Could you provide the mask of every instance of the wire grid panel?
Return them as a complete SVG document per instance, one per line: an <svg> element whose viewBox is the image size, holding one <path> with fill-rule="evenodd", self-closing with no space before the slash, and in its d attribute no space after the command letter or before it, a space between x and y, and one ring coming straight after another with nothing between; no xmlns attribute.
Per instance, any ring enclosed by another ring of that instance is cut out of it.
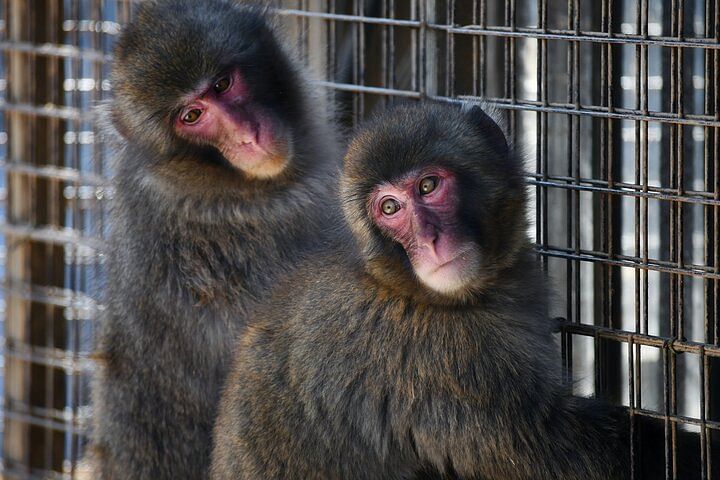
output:
<svg viewBox="0 0 720 480"><path fill-rule="evenodd" d="M687 453L677 449L676 429L698 431L704 474L711 478L710 444L720 442L720 108L720 3L716 0L599 0L366 0L281 0L289 29L298 36L300 48L339 102L349 123L355 123L377 109L405 99L487 100L505 113L511 140L526 154L533 202L533 232L540 257L557 291L554 314L564 320L561 337L564 368L577 394L592 394L629 407L633 428L638 416L653 417L665 423L665 451L656 454L666 462L666 477L673 478L678 457Z"/></svg>
<svg viewBox="0 0 720 480"><path fill-rule="evenodd" d="M4 339L3 478L71 478L81 455L88 418L88 391L94 323L101 310L99 299L102 282L103 199L107 196L102 147L98 144L92 107L109 95L107 60L115 37L129 11L125 0L3 0L0 48L0 95L0 167L2 171L2 215Z"/></svg>
<svg viewBox="0 0 720 480"><path fill-rule="evenodd" d="M699 448L707 452L711 441L720 442L720 352L719 335L720 261L719 96L720 7L718 1L582 0L278 0L283 17L301 52L339 105L345 125L353 125L377 109L398 101L433 99L488 99L507 115L508 130L517 148L526 152L533 203L533 232L540 257L559 292L554 314L566 320L562 334L563 362L577 393L598 395L630 407L631 415L653 416L665 421L667 477L679 453L672 432L678 428L700 431ZM89 414L87 404L94 321L101 309L103 213L107 168L90 109L109 94L107 59L114 39L129 13L129 0L2 0L0 59L0 166L7 175L0 177L5 314L3 475L8 478L74 478ZM710 456L702 457L708 472Z"/></svg>

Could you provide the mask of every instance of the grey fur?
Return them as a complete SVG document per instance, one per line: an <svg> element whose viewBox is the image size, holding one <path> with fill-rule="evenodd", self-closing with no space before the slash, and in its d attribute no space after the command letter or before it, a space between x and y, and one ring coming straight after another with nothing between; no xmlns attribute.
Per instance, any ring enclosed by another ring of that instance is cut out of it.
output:
<svg viewBox="0 0 720 480"><path fill-rule="evenodd" d="M101 368L93 385L94 422L90 461L94 479L205 479L210 456L211 434L220 388L227 371L235 337L248 321L248 311L272 287L279 275L321 243L333 205L326 200L334 189L340 154L336 135L322 101L312 94L304 73L286 52L277 28L261 9L227 0L151 0L144 2L119 42L113 76L116 97L109 108L116 131L107 132L118 146L109 252L108 313L100 334L98 356ZM239 64L255 100L274 115L291 133L291 157L286 172L273 180L252 180L230 167L217 151L188 144L173 135L169 120L175 101L198 81L222 73L219 69Z"/></svg>

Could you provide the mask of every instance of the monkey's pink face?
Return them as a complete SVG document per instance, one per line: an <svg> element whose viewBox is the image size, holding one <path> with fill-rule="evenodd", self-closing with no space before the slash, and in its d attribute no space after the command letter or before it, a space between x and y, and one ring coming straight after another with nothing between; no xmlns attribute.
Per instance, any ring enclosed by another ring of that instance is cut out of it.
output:
<svg viewBox="0 0 720 480"><path fill-rule="evenodd" d="M373 219L381 229L403 246L419 280L428 287L438 292L447 294L455 292L467 286L473 279L480 262L479 246L462 230L459 215L460 202L457 179L453 173L441 168L431 168L415 172L395 182L378 185L371 198L370 205Z"/></svg>
<svg viewBox="0 0 720 480"><path fill-rule="evenodd" d="M253 104L250 93L238 69L221 77L212 84L191 95L186 99L185 106L175 120L175 128L179 135L194 143L214 146L236 168L251 176L259 178L269 178L277 175L285 169L287 162L286 148L271 119Z"/></svg>

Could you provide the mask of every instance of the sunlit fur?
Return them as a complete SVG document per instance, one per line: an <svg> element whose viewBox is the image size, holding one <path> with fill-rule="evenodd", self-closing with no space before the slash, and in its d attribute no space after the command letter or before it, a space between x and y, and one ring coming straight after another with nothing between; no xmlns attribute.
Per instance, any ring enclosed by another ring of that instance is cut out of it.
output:
<svg viewBox="0 0 720 480"><path fill-rule="evenodd" d="M93 428L89 452L93 480L190 480L206 478L211 448L211 432L222 383L230 363L233 340L250 318L249 312L286 270L323 240L329 218L341 215L325 200L332 194L341 157L331 116L295 61L298 55L286 52L280 31L262 9L227 0L146 0L137 4L136 14L118 40L112 77L115 97L108 107L106 141L114 148L114 192L109 223L107 315L101 324L97 354L99 369L93 384ZM279 175L245 175L214 148L196 144L178 135L173 122L196 85L236 66L256 102L286 131L290 147L275 163L285 165Z"/></svg>

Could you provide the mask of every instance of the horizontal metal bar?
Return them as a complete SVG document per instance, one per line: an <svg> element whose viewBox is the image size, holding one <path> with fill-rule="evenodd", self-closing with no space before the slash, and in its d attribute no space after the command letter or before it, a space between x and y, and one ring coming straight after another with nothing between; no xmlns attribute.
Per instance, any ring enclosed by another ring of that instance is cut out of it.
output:
<svg viewBox="0 0 720 480"><path fill-rule="evenodd" d="M676 424L689 425L697 426L702 428L704 427L720 431L720 422L709 420L704 421L690 417L673 414L668 415L645 409L632 409L633 414L656 419L662 421L667 420Z"/></svg>
<svg viewBox="0 0 720 480"><path fill-rule="evenodd" d="M92 186L110 186L110 180L101 176L90 173L82 172L76 169L65 167L47 166L38 166L22 162L10 161L0 161L0 170L4 170L8 172L23 174L36 177L59 180L63 181Z"/></svg>
<svg viewBox="0 0 720 480"><path fill-rule="evenodd" d="M0 41L0 51L11 52L25 53L42 56L65 58L71 58L81 60L88 60L102 62L110 62L112 57L96 50L76 47L68 44L40 44L28 42L14 41Z"/></svg>
<svg viewBox="0 0 720 480"><path fill-rule="evenodd" d="M520 101L494 97L488 97L458 96L456 100L445 97L438 97L438 99L448 101L471 101L488 103L500 109L517 110L578 116L624 120L643 121L670 124L689 125L708 127L720 127L720 120L708 115L697 115L685 114L681 117L677 114L662 112L654 112L644 113L640 110L630 109L613 106L612 111L607 107L581 105L577 106L573 104L549 102L545 104L541 101L524 100Z"/></svg>
<svg viewBox="0 0 720 480"><path fill-rule="evenodd" d="M323 81L315 81L314 84L321 87L330 88L341 91L360 93L366 93L379 95L403 97L417 99L421 98L420 92L411 91L387 88L366 86L342 83Z"/></svg>
<svg viewBox="0 0 720 480"><path fill-rule="evenodd" d="M615 188L610 188L587 185L566 183L558 183L559 178L554 179L557 181L535 180L542 177L536 174L533 178L528 179L528 183L532 185L559 189L617 195L636 198L643 198L664 201L715 206L720 206L720 200L705 197L695 196L685 196L677 194L674 195L652 191L647 192L630 189L628 184L622 184L623 190ZM578 181L583 183L587 183L588 179L574 179L566 177L561 181ZM621 185L619 182L614 185ZM637 188L643 188L638 185Z"/></svg>
<svg viewBox="0 0 720 480"><path fill-rule="evenodd" d="M570 30L564 29L546 29L527 27L481 26L473 25L459 26L436 24L429 24L428 28L444 31L448 33L503 37L512 38L526 38L542 40L558 40L578 42L586 42L606 44L624 44L681 48L693 48L709 50L720 49L720 45L713 39L680 39L672 37L658 36L647 36L628 34Z"/></svg>
<svg viewBox="0 0 720 480"><path fill-rule="evenodd" d="M705 355L711 357L720 358L720 346L668 337L655 336L641 333L618 330L600 326L566 322L561 325L561 330L570 333L602 338L619 342L644 346L656 347L678 353L688 353L700 355Z"/></svg>
<svg viewBox="0 0 720 480"><path fill-rule="evenodd" d="M384 18L332 13L306 11L294 9L276 9L275 13L284 16L291 16L305 18L312 18L326 20L379 25L419 28L422 22L411 20L394 19Z"/></svg>
<svg viewBox="0 0 720 480"><path fill-rule="evenodd" d="M40 470L34 469L34 473L29 473L27 466L19 467L15 467L11 464L8 464L8 460L6 458L2 464L0 464L0 471L1 477L5 480L73 480L73 476L68 473L61 473L56 471Z"/></svg>
<svg viewBox="0 0 720 480"><path fill-rule="evenodd" d="M0 232L12 238L7 242L9 251L13 242L25 239L41 242L63 245L70 244L89 248L102 251L105 247L105 242L101 239L84 236L77 230L68 228L64 229L60 229L49 227L43 227L28 225L14 225L5 223L0 225Z"/></svg>
<svg viewBox="0 0 720 480"><path fill-rule="evenodd" d="M81 422L78 416L75 421L69 420L58 420L42 416L37 414L38 407L30 407L25 403L14 400L7 403L4 409L4 415L5 419L13 420L52 430L61 431L71 434L78 435L83 435L88 433L87 420Z"/></svg>
<svg viewBox="0 0 720 480"><path fill-rule="evenodd" d="M677 261L669 261L656 259L651 257L647 258L628 255L614 252L611 258L642 264L650 264L660 268L666 267L670 269L676 268L678 264ZM611 256L607 252L589 249L584 249L566 248L546 243L546 247L555 251L570 253L578 253L598 258L600 260L608 260ZM719 272L714 266L706 265L700 265L689 263L684 263L683 266L685 272L697 274L707 279L708 275Z"/></svg>
<svg viewBox="0 0 720 480"><path fill-rule="evenodd" d="M0 111L11 113L20 113L28 115L73 121L90 120L94 119L93 113L73 107L59 106L51 104L40 106L22 103L14 103L8 102L4 99L0 99Z"/></svg>
<svg viewBox="0 0 720 480"><path fill-rule="evenodd" d="M94 362L87 353L83 354L55 348L50 348L24 344L10 338L8 338L4 353L6 357L21 361L63 370L68 374L88 374L95 371L96 367Z"/></svg>
<svg viewBox="0 0 720 480"><path fill-rule="evenodd" d="M88 313L95 318L104 311L104 306L99 304L97 300L84 293L62 288L37 285L16 280L6 279L5 283L0 285L0 289L7 295L24 299L28 301L69 309L73 309ZM94 318L86 318L87 321Z"/></svg>
<svg viewBox="0 0 720 480"><path fill-rule="evenodd" d="M607 253L602 253L603 256L598 256L596 252L590 253L573 253L575 250L555 248L545 248L540 244L536 244L536 251L542 256L595 263L599 263L607 265L630 268L641 270L655 271L686 276L690 276L705 279L720 280L720 273L704 270L673 267L656 263L635 261L628 259L631 257L625 257L615 254L612 258L608 258Z"/></svg>
<svg viewBox="0 0 720 480"><path fill-rule="evenodd" d="M682 193L678 188L663 187L650 184L644 185L641 183L630 183L619 181L613 181L613 185L614 189L609 187L610 183L606 180L592 178L557 175L544 175L536 173L528 173L530 179L546 181L565 182L555 184L552 186L578 182L578 183L600 188L602 193L615 193L626 194L625 190L636 191L643 193L659 194L666 198L662 200L666 200L682 202L686 197L690 197L691 203L698 201L713 200L718 200L717 193L710 191L697 191L689 189L682 189Z"/></svg>
<svg viewBox="0 0 720 480"><path fill-rule="evenodd" d="M611 112L608 107L599 107L567 104L550 102L546 105L539 101L525 100L512 100L494 97L459 96L454 98L439 96L431 96L427 98L451 103L470 102L480 102L491 105L500 109L551 113L600 118L654 122L663 124L676 124L716 128L720 126L720 121L708 115L696 115L684 114L681 118L676 114L660 112L643 113L639 110L614 107ZM373 87L361 85L326 81L317 81L313 84L318 86L338 90L357 93L370 93L379 95L398 96L417 99L422 98L422 94L417 91L393 89L381 87Z"/></svg>
<svg viewBox="0 0 720 480"><path fill-rule="evenodd" d="M671 47L675 48L720 49L720 44L713 38L682 38L631 34L562 29L553 29L533 27L522 27L466 25L453 25L433 23L427 23L426 28L453 34L460 34L490 36L513 38L526 38L542 40L556 40L610 44L625 44L655 46ZM291 9L277 9L276 13L280 15L343 22L414 28L419 29L423 25L421 21L372 17L360 15L342 14Z"/></svg>

